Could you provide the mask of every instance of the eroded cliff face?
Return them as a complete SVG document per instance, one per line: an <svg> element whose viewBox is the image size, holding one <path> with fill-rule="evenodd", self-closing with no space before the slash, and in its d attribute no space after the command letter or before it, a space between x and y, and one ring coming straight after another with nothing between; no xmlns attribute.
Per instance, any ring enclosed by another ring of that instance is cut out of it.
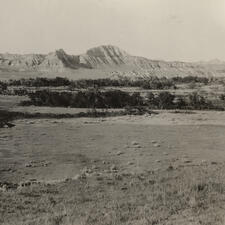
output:
<svg viewBox="0 0 225 225"><path fill-rule="evenodd" d="M108 69L118 71L122 70L123 68L130 69L132 75L139 75L144 73L149 74L153 74L159 76L185 76L189 75L198 76L225 76L225 63L220 61L192 63L180 62L169 62L157 60L151 60L143 57L133 56L115 46L109 45L105 45L89 49L85 54L75 55L69 55L62 49L57 50L48 54L27 54L23 55L15 54L0 54L0 69L24 71L36 71L55 72L53 71L62 72L67 70L90 69L102 69L106 70Z"/></svg>

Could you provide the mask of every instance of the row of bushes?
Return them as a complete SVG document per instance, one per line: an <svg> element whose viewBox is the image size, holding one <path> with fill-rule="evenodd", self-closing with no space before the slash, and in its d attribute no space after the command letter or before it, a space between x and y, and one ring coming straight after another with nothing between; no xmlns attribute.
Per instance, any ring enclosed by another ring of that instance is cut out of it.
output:
<svg viewBox="0 0 225 225"><path fill-rule="evenodd" d="M138 77L134 79L127 77L121 77L117 79L104 78L100 79L82 79L74 81L70 80L67 78L60 77L52 78L41 78L43 77L14 80L10 80L4 84L11 86L18 86L41 87L47 87L72 86L76 88L98 87L115 86L139 87L145 87L149 89L155 89L153 88L160 89L165 89L166 86L170 88L179 83L191 83L193 82L198 83L202 83L207 84L213 81L220 80L220 78L215 78L212 80L211 78L203 77L192 76L178 77L180 76L170 78L162 77L161 78L154 76L150 77Z"/></svg>
<svg viewBox="0 0 225 225"><path fill-rule="evenodd" d="M53 92L46 90L33 92L28 94L30 100L29 102L25 102L22 104L31 104L37 106L56 106L82 108L123 108L126 106L130 106L143 105L143 99L140 95L140 93L135 93L131 94L118 90L114 90L103 92L98 90L94 89L92 90L81 91L70 93L72 92Z"/></svg>
<svg viewBox="0 0 225 225"><path fill-rule="evenodd" d="M173 82L177 83L175 84L180 83L202 83L206 84L210 83L212 79L211 78L203 77L192 76L178 77L179 76L171 78Z"/></svg>
<svg viewBox="0 0 225 225"><path fill-rule="evenodd" d="M123 77L125 78L113 79L108 79L110 78L91 80L92 79L86 80L80 80L71 82L71 83L70 87L74 88L78 88L97 87L105 87L109 86L114 87L140 87L146 89L166 89L175 88L175 85L173 81L172 83L172 80L165 77L161 78L156 77L142 78L131 79L127 77Z"/></svg>
<svg viewBox="0 0 225 225"><path fill-rule="evenodd" d="M49 86L55 87L62 86L66 86L70 85L71 81L69 79L60 77L52 78L46 78L38 77L36 78L30 78L26 79L24 78L16 80L10 79L7 83L8 86L19 86L36 87L51 87Z"/></svg>
<svg viewBox="0 0 225 225"><path fill-rule="evenodd" d="M90 89L90 90L74 92L52 92L45 90L41 91L37 91L29 94L30 101L24 102L21 104L25 105L46 106L68 107L81 108L114 108L137 107L148 107L152 109L190 109L194 110L213 109L217 109L223 110L223 105L219 106L214 104L210 101L196 93L189 94L188 96L176 96L166 91L163 91L157 94L149 93L145 97L141 96L139 92L132 93L132 94L118 90L114 90L106 91L102 92L97 89Z"/></svg>
<svg viewBox="0 0 225 225"><path fill-rule="evenodd" d="M195 92L190 94L186 96L177 96L168 92L162 92L158 94L160 95L155 95L152 93L148 93L146 100L148 106L153 109L174 109L195 110L224 110L224 104L219 105L213 104L213 102L209 100Z"/></svg>
<svg viewBox="0 0 225 225"><path fill-rule="evenodd" d="M103 79L84 79L73 81L70 80L66 78L57 77L52 79L48 78L35 78L15 80L9 80L9 82L5 85L12 86L16 86L39 87L50 87L69 86L71 89L78 88L99 87L139 87L146 89L164 89L175 88L175 85L172 79L169 79L165 77L161 78L156 77L142 78L131 79L127 77L116 79L105 78Z"/></svg>
<svg viewBox="0 0 225 225"><path fill-rule="evenodd" d="M7 87L10 86L34 87L53 87L66 86L70 90L93 88L108 87L139 87L144 89L155 90L159 90L176 89L178 84L190 84L189 88L194 89L198 83L204 84L217 83L222 83L223 79L221 78L215 78L211 79L211 78L191 76L181 77L175 77L171 78L161 77L162 78L151 76L153 77L139 77L132 79L128 77L121 77L117 79L103 78L105 79L85 79L77 80L73 81L66 78L59 77L53 78L34 78L14 80L10 80L7 82L0 82L0 94L9 93L7 92ZM14 93L15 88L13 88L12 94L21 95L27 94L27 90L25 91L18 89L18 92Z"/></svg>

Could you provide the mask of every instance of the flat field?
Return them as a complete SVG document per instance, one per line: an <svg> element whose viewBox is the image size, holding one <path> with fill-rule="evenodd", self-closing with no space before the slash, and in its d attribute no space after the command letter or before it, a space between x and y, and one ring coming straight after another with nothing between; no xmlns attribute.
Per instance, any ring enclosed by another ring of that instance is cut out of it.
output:
<svg viewBox="0 0 225 225"><path fill-rule="evenodd" d="M210 111L176 112L172 111L159 111L159 115L127 116L108 118L84 118L55 120L51 119L27 119L15 121L15 128L0 128L0 224L143 224L224 224L224 216L225 184L224 180L225 158L225 141L224 137L225 129L225 113Z"/></svg>

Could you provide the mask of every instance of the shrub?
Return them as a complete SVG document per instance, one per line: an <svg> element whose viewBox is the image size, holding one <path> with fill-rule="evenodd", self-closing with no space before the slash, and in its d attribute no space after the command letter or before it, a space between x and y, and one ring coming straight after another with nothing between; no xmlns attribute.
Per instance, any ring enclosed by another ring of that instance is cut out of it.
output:
<svg viewBox="0 0 225 225"><path fill-rule="evenodd" d="M224 101L225 99L225 94L221 94L219 97L220 99Z"/></svg>
<svg viewBox="0 0 225 225"><path fill-rule="evenodd" d="M197 92L195 92L193 93L188 95L187 104L190 108L195 109L206 109L207 107L207 103L204 97L199 95Z"/></svg>
<svg viewBox="0 0 225 225"><path fill-rule="evenodd" d="M174 102L173 102L175 97L174 95L168 92L160 92L157 98L156 99L156 100L158 104L158 108L161 109L170 109L174 108Z"/></svg>
<svg viewBox="0 0 225 225"><path fill-rule="evenodd" d="M7 89L7 84L5 82L1 82L0 80L0 94L4 94Z"/></svg>

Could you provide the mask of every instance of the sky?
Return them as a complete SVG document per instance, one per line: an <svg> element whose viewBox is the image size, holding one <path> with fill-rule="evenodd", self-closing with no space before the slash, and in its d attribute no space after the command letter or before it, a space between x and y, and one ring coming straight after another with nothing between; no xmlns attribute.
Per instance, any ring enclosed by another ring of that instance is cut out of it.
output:
<svg viewBox="0 0 225 225"><path fill-rule="evenodd" d="M185 61L195 61L217 59L225 60L225 0L0 0L0 52L21 53L47 53L62 48L69 54L76 54L85 53L87 49L101 45L108 44L118 46L133 55L142 56L154 59L174 60Z"/></svg>

